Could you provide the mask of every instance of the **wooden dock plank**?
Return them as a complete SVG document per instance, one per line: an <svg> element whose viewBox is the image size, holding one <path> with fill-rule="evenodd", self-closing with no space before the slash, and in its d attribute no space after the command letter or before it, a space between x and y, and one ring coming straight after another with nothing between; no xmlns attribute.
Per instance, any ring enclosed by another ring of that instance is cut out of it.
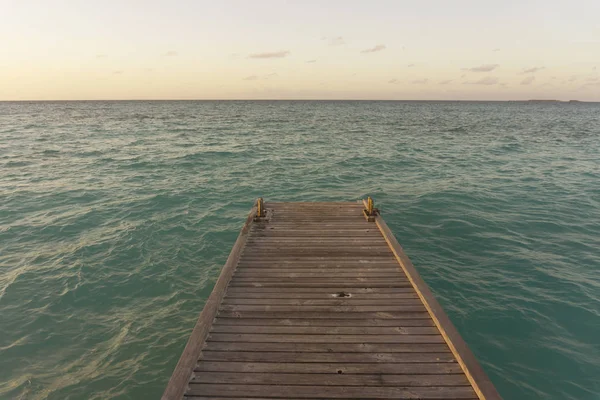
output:
<svg viewBox="0 0 600 400"><path fill-rule="evenodd" d="M352 320L361 319L387 319L391 320L412 319L430 319L429 314L425 311L416 312L412 311L408 311L384 312L380 311L374 312L326 312L320 311L316 312L312 311L291 312L259 311L225 311L221 310L218 314L219 317L228 318L264 318L287 319L305 319L309 318L316 319L348 319Z"/></svg>
<svg viewBox="0 0 600 400"><path fill-rule="evenodd" d="M421 344L417 346L413 344L367 343L350 344L330 343L250 343L228 342L217 342L207 341L204 350L227 351L283 352L300 353L304 352L317 353L415 353L451 353L448 347L445 343L441 344Z"/></svg>
<svg viewBox="0 0 600 400"><path fill-rule="evenodd" d="M441 363L446 362L451 363L456 361L451 352L443 353L312 353L304 352L300 353L288 352L246 352L224 351L211 351L203 350L200 360L213 361L246 362L271 362L288 363L292 362L305 363L376 363L380 362L389 363Z"/></svg>
<svg viewBox="0 0 600 400"><path fill-rule="evenodd" d="M379 326L394 327L429 326L435 326L431 320L426 318L418 319L404 319L400 321L385 319L312 319L308 318L302 319L247 318L227 318L219 317L214 321L214 326L223 325L246 326L299 326L322 327L326 326L341 327L347 326L350 327L358 327L362 326L375 327Z"/></svg>
<svg viewBox="0 0 600 400"><path fill-rule="evenodd" d="M457 374L463 371L458 363L341 363L264 363L203 361L198 363L194 371L199 372L207 371L222 372L245 373L294 373L317 374L385 374L413 375L428 374Z"/></svg>
<svg viewBox="0 0 600 400"><path fill-rule="evenodd" d="M396 327L331 327L309 326L252 326L244 325L240 326L220 325L213 325L211 332L216 333L256 334L283 334L306 335L403 335L439 335L439 330L435 327L410 327L406 326Z"/></svg>
<svg viewBox="0 0 600 400"><path fill-rule="evenodd" d="M205 307L163 396L163 400L190 399L336 399L501 399L494 390L489 390L487 378L464 350L463 344L446 325L449 321L429 299L427 289L380 217L374 222L367 221L362 212L364 206L356 202L266 203L266 217L254 221L256 206L252 211Z"/></svg>
<svg viewBox="0 0 600 400"><path fill-rule="evenodd" d="M450 386L446 387L388 387L384 386L376 387L356 387L285 385L243 385L221 384L199 384L191 383L187 396L230 396L253 397L283 397L290 396L311 399L333 398L340 399L354 398L359 399L418 399L422 400L437 399L476 399L471 388Z"/></svg>
<svg viewBox="0 0 600 400"><path fill-rule="evenodd" d="M259 299L254 298L250 299L246 298L226 298L222 301L224 305L273 305L316 306L334 305L339 306L349 305L362 306L386 306L391 304L398 305L422 305L420 299L416 298L391 299L377 300L367 300L352 298L333 298L325 300L305 299L271 299L267 298Z"/></svg>
<svg viewBox="0 0 600 400"><path fill-rule="evenodd" d="M193 383L241 384L264 385L306 385L311 386L315 385L336 386L357 386L361 387L370 386L393 386L410 387L421 386L425 387L434 386L470 386L469 382L463 374L416 375L382 375L374 374L368 375L324 374L298 374L288 373L276 374L256 373L240 375L236 373L218 372L205 372L195 374L192 379Z"/></svg>

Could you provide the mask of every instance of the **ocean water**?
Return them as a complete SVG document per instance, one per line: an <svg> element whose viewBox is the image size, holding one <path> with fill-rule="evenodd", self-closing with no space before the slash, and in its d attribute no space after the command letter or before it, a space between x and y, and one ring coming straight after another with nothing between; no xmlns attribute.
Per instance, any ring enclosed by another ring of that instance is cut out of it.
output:
<svg viewBox="0 0 600 400"><path fill-rule="evenodd" d="M56 102L0 103L0 399L159 399L195 322L255 198L294 201L356 200L371 194L389 225L505 399L600 399L600 104L411 102Z"/></svg>

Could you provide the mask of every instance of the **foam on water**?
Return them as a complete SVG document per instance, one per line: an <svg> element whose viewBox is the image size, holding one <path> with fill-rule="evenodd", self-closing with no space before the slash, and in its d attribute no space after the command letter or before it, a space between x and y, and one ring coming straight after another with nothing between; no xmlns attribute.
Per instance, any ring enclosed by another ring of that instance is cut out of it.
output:
<svg viewBox="0 0 600 400"><path fill-rule="evenodd" d="M0 103L0 399L64 399L159 398L254 199L297 201L355 200L371 194L401 243L505 399L597 399L600 388L600 104L345 102L66 102L62 103Z"/></svg>

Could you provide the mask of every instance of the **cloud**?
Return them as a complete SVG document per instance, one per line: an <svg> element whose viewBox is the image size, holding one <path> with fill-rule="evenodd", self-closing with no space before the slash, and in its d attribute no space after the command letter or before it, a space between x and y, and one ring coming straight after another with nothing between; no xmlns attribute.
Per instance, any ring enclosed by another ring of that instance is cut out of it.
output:
<svg viewBox="0 0 600 400"><path fill-rule="evenodd" d="M392 79L387 82L390 84L397 84L400 82L396 79Z"/></svg>
<svg viewBox="0 0 600 400"><path fill-rule="evenodd" d="M318 61L315 59L310 60L306 61L306 63L315 63Z"/></svg>
<svg viewBox="0 0 600 400"><path fill-rule="evenodd" d="M439 84L442 85L446 85L454 81L452 80L442 80L444 81L440 81Z"/></svg>
<svg viewBox="0 0 600 400"><path fill-rule="evenodd" d="M494 85L499 83L499 82L498 78L494 77L489 77L489 76L480 79L476 81L469 81L462 83L465 84L484 85Z"/></svg>
<svg viewBox="0 0 600 400"><path fill-rule="evenodd" d="M99 54L95 56L97 57L95 58L100 59L105 58L108 56L105 54Z"/></svg>
<svg viewBox="0 0 600 400"><path fill-rule="evenodd" d="M278 74L274 72L269 74L261 76L255 75L251 75L244 78L243 79L243 80L248 81L265 80L268 80L272 78L279 76L278 75Z"/></svg>
<svg viewBox="0 0 600 400"><path fill-rule="evenodd" d="M248 58L257 59L264 59L279 58L283 58L289 55L291 51L285 50L281 50L279 51L268 52L258 53L254 53L249 55Z"/></svg>
<svg viewBox="0 0 600 400"><path fill-rule="evenodd" d="M169 51L165 53L162 55L168 57L173 57L178 55L179 54L175 51Z"/></svg>
<svg viewBox="0 0 600 400"><path fill-rule="evenodd" d="M571 76L568 80L568 82L574 82L579 79L579 77L575 75Z"/></svg>
<svg viewBox="0 0 600 400"><path fill-rule="evenodd" d="M380 44L370 48L366 49L361 51L361 53L373 53L381 51L387 48L385 47L387 46Z"/></svg>
<svg viewBox="0 0 600 400"><path fill-rule="evenodd" d="M533 73L535 73L541 70L545 69L545 67L531 67L533 68L523 69L522 74Z"/></svg>
<svg viewBox="0 0 600 400"><path fill-rule="evenodd" d="M415 64L408 64L407 67L410 68L415 67Z"/></svg>
<svg viewBox="0 0 600 400"><path fill-rule="evenodd" d="M343 37L339 36L335 37L332 37L328 39L328 41L329 46L340 46L346 44L346 43ZM325 40L327 39L326 37L322 39Z"/></svg>
<svg viewBox="0 0 600 400"><path fill-rule="evenodd" d="M476 67L468 68L463 68L463 70L471 72L489 72L494 70L499 67L499 64L485 64Z"/></svg>
<svg viewBox="0 0 600 400"><path fill-rule="evenodd" d="M112 73L116 75L117 74L121 74L125 71L121 70L114 70Z"/></svg>
<svg viewBox="0 0 600 400"><path fill-rule="evenodd" d="M523 85L530 85L535 80L535 76L529 76L522 80L520 84Z"/></svg>
<svg viewBox="0 0 600 400"><path fill-rule="evenodd" d="M414 80L410 83L415 84L424 84L428 83L429 80L427 79L422 79L418 80Z"/></svg>
<svg viewBox="0 0 600 400"><path fill-rule="evenodd" d="M496 52L497 52L501 50L500 48L496 48L491 51Z"/></svg>

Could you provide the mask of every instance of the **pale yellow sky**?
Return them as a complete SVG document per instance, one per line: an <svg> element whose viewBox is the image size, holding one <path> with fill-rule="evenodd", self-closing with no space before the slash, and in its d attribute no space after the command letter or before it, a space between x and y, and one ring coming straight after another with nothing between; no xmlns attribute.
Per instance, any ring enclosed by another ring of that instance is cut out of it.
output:
<svg viewBox="0 0 600 400"><path fill-rule="evenodd" d="M53 2L0 0L0 100L135 99L438 99L501 100L543 98L600 101L600 0L496 1L475 0L375 1L176 1L107 0L102 2L58 0Z"/></svg>

